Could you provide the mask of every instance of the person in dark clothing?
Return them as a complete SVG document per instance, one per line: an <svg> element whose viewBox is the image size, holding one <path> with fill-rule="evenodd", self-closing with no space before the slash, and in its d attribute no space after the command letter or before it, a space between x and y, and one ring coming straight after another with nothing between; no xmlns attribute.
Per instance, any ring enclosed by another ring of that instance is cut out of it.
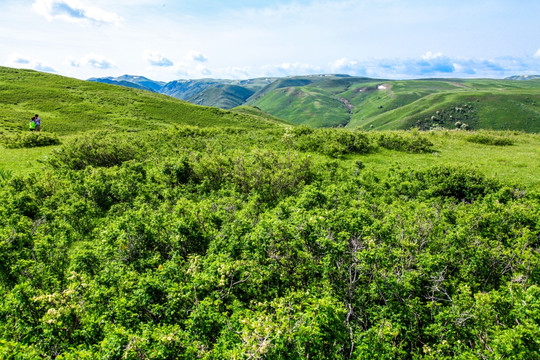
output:
<svg viewBox="0 0 540 360"><path fill-rule="evenodd" d="M36 114L35 117L35 123L36 125L35 130L39 132L41 128L41 119L40 119L38 114Z"/></svg>

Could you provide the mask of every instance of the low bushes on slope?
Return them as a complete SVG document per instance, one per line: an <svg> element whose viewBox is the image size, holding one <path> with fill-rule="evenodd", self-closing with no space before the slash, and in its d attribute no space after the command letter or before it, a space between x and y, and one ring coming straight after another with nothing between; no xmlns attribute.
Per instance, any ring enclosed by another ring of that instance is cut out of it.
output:
<svg viewBox="0 0 540 360"><path fill-rule="evenodd" d="M508 146L514 144L514 140L508 136L501 136L485 132L477 132L467 137L466 139L468 142L482 144L486 145L503 146Z"/></svg>
<svg viewBox="0 0 540 360"><path fill-rule="evenodd" d="M28 148L45 146L56 145L60 144L60 140L55 134L39 132L22 132L20 133L8 133L4 134L0 133L0 142L4 147L13 149L16 148Z"/></svg>

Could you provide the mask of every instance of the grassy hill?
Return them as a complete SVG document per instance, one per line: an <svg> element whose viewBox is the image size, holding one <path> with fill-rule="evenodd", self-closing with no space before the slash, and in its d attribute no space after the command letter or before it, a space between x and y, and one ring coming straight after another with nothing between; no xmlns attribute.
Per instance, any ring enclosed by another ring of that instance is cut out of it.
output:
<svg viewBox="0 0 540 360"><path fill-rule="evenodd" d="M540 132L539 102L540 82L538 76L515 76L504 80L484 79L445 79L389 80L327 74L323 75L295 76L279 78L260 78L244 80L209 79L179 80L166 83L154 82L143 77L125 76L114 78L92 79L98 81L138 88L145 85L151 90L201 105L228 109L243 105L250 105L258 107L268 114L284 119L293 124L315 127L342 127L368 129L406 129L417 127L422 129L463 127L471 129L520 130L531 132Z"/></svg>
<svg viewBox="0 0 540 360"><path fill-rule="evenodd" d="M37 72L0 68L0 355L0 359L235 359L248 358L287 359L537 359L540 332L540 226L540 135L514 131L413 130L409 131L362 131L340 128L313 129L305 126L288 126L257 107L242 106L230 111L198 106L151 92L75 80ZM456 116L489 117L490 104L501 106L499 95L489 82L420 81L412 88L409 83L333 78L298 87L286 86L269 91L262 99L284 91L289 98L315 102L333 99L344 105L351 120L362 111L356 104L371 104L363 110L376 118L402 110L405 122L434 116L438 124ZM505 106L525 102L529 90L509 81ZM27 118L36 112L42 115L44 131L37 134L26 129ZM522 111L535 110L535 98Z"/></svg>
<svg viewBox="0 0 540 360"><path fill-rule="evenodd" d="M54 132L61 135L90 130L103 129L124 131L159 129L177 124L204 126L233 126L261 128L277 125L274 120L217 109L198 106L170 97L145 91L93 82L84 81L28 70L22 70L0 67L0 130L25 130L32 115L38 113L42 119L44 131Z"/></svg>
<svg viewBox="0 0 540 360"><path fill-rule="evenodd" d="M254 95L248 103L258 107L267 112L296 124L301 124L316 127L341 126L366 129L407 129L413 127L428 129L435 127L456 128L455 124L466 124L471 129L519 130L531 132L540 132L540 81L496 80L431 79L395 81L358 78L325 78L309 82L303 77L296 79L288 79L283 88L278 84L274 84L258 97ZM438 114L444 115L441 119ZM456 108L462 109L456 112Z"/></svg>
<svg viewBox="0 0 540 360"><path fill-rule="evenodd" d="M253 95L253 91L244 87L236 85L220 85L213 87L209 87L187 100L192 103L200 105L213 106L225 109L230 109L244 104L249 97Z"/></svg>

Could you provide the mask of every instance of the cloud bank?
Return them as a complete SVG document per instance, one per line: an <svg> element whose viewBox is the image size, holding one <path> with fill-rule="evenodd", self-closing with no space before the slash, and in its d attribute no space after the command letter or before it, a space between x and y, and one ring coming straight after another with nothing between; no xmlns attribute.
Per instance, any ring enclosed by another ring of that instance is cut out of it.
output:
<svg viewBox="0 0 540 360"><path fill-rule="evenodd" d="M102 70L111 69L117 66L113 62L105 58L104 56L96 54L88 54L83 57L79 59L72 57L68 57L66 60L69 65L73 67L89 66L93 68Z"/></svg>
<svg viewBox="0 0 540 360"><path fill-rule="evenodd" d="M38 14L44 16L48 21L61 20L76 23L111 24L118 25L121 21L121 17L114 13L106 11L96 7L85 4L78 0L36 0L32 6L33 10Z"/></svg>
<svg viewBox="0 0 540 360"><path fill-rule="evenodd" d="M144 52L143 57L151 66L162 67L170 67L174 65L174 62L167 58L162 54L148 50Z"/></svg>
<svg viewBox="0 0 540 360"><path fill-rule="evenodd" d="M9 55L5 63L5 65L9 67L20 68L31 69L44 72L55 73L57 72L53 67L47 64L40 60L25 56L17 53L14 53Z"/></svg>
<svg viewBox="0 0 540 360"><path fill-rule="evenodd" d="M208 61L208 59L201 53L197 51L191 51L188 55L188 59L192 61L203 63Z"/></svg>

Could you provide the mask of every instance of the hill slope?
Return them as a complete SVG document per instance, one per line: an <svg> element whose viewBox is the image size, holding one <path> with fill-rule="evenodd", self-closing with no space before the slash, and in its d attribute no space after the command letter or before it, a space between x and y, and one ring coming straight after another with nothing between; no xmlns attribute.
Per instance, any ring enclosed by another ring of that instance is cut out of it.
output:
<svg viewBox="0 0 540 360"><path fill-rule="evenodd" d="M213 106L225 109L230 109L244 104L249 97L253 95L253 91L244 87L236 85L220 85L213 87L209 87L188 99L189 102L200 105Z"/></svg>
<svg viewBox="0 0 540 360"><path fill-rule="evenodd" d="M0 67L0 130L25 130L32 115L38 113L42 118L44 131L52 131L60 134L64 134L95 129L126 130L157 129L176 124L207 126L270 127L280 124L271 119L212 108L198 106L166 96L146 91L80 80L28 70L23 70Z"/></svg>
<svg viewBox="0 0 540 360"><path fill-rule="evenodd" d="M250 105L258 107L265 112L294 124L315 127L330 127L341 126L366 129L407 129L413 127L424 129L440 127L450 128L463 127L472 129L521 130L531 132L540 132L540 80L535 76L515 76L504 80L484 79L446 79L388 80L326 74L328 75L295 76L280 78L263 78L244 80L207 79L171 81L155 91L201 105L218 107L227 109L242 105ZM151 81L142 77L125 76L116 78L104 78L103 81L120 85L126 81L134 83L133 87L148 86ZM475 106L464 111L463 105L471 105L475 101Z"/></svg>
<svg viewBox="0 0 540 360"><path fill-rule="evenodd" d="M376 129L405 129L413 127L428 129L435 127L456 128L464 123L471 129L521 130L532 132L540 132L540 81L436 79L395 81L355 78L329 79L281 88L277 87L257 98L253 96L248 103L259 107L270 114L287 120L295 124L301 124L315 127L344 126L351 128Z"/></svg>

